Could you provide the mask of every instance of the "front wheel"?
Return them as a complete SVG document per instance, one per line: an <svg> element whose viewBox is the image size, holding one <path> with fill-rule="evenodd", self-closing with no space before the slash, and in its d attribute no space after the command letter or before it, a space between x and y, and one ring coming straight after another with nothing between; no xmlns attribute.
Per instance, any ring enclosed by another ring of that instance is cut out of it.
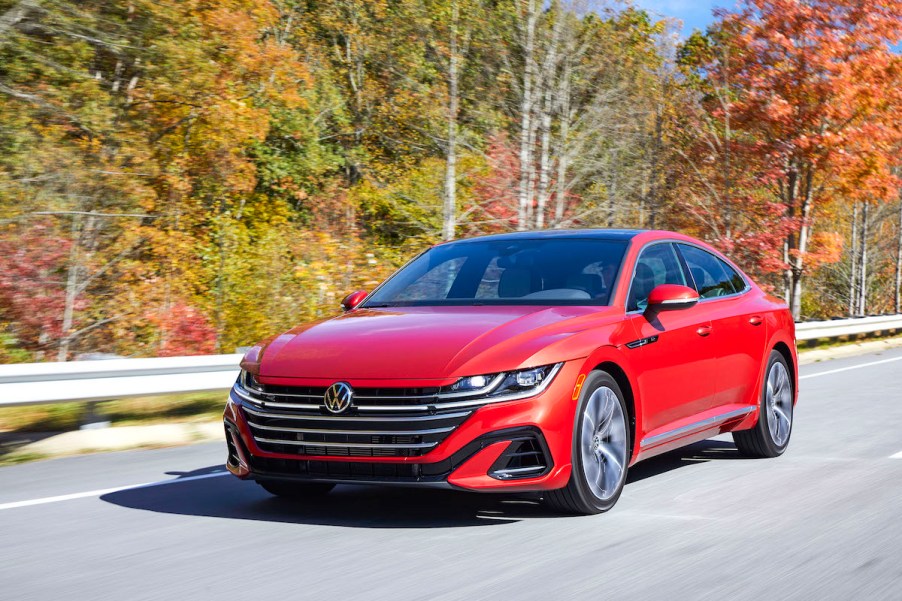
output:
<svg viewBox="0 0 902 601"><path fill-rule="evenodd" d="M780 352L773 350L770 355L764 383L760 394L758 423L751 429L733 432L732 436L740 453L748 457L763 458L777 457L787 449L791 433L793 418L793 385L786 360Z"/></svg>
<svg viewBox="0 0 902 601"><path fill-rule="evenodd" d="M564 513L585 514L597 514L611 509L617 501L621 493L626 479L630 445L630 431L626 406L619 386L610 374L601 371L591 373L584 383L580 402L577 409L573 440L571 477L566 488L546 492L545 502L553 508Z"/></svg>

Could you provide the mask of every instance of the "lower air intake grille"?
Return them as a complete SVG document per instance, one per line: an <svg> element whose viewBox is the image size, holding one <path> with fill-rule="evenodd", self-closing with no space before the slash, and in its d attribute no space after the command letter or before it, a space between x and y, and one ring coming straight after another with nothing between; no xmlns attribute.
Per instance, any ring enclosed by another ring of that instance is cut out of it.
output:
<svg viewBox="0 0 902 601"><path fill-rule="evenodd" d="M536 433L520 438L514 439L509 446L493 465L489 472L492 477L502 480L511 480L537 477L546 474L550 468L551 462L544 439Z"/></svg>

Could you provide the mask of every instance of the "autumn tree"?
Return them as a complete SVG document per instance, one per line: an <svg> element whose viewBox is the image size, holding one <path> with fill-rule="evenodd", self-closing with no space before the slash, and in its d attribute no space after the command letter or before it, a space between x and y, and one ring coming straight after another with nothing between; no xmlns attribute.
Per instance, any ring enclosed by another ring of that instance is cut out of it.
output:
<svg viewBox="0 0 902 601"><path fill-rule="evenodd" d="M887 122L894 118L885 101L901 59L890 48L902 35L902 2L871 3L858 0L743 0L737 12L720 12L720 28L731 35L730 64L719 64L718 71L727 74L738 95L727 103L736 127L744 133L765 162L756 174L774 201L783 205L786 233L783 243L786 296L795 318L801 317L803 278L818 262L837 260L835 235L815 228L820 210L837 199L883 201L895 194L895 184L884 155L892 143L893 129Z"/></svg>

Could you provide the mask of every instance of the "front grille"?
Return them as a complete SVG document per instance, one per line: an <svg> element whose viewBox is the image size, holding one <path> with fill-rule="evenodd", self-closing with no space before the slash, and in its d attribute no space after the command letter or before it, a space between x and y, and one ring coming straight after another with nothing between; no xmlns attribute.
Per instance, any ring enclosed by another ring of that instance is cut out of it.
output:
<svg viewBox="0 0 902 601"><path fill-rule="evenodd" d="M365 388L355 389L354 396L354 404L365 411L372 409L403 407L417 408L419 406L435 404L442 389L437 387L427 388ZM291 405L320 404L327 389L326 387L295 387L264 385L256 383L253 388L247 387L250 393L260 392L264 399L271 398L270 402Z"/></svg>
<svg viewBox="0 0 902 601"><path fill-rule="evenodd" d="M304 402L294 404L283 390L271 390L268 386L265 393L255 394L245 390L241 398L244 415L256 443L264 451L283 454L332 457L418 457L428 452L439 444L471 414L473 410L426 410L403 407L398 410L384 411L376 415L362 415L358 407L340 415L332 415L319 406ZM405 397L381 395L393 408ZM289 394L307 394L293 391ZM360 397L354 397L356 405Z"/></svg>

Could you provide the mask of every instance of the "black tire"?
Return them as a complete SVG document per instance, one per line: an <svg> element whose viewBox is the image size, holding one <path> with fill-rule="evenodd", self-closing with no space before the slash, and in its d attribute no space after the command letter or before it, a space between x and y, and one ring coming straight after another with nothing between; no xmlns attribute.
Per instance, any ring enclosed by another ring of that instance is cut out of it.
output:
<svg viewBox="0 0 902 601"><path fill-rule="evenodd" d="M612 376L604 371L597 371L589 374L584 383L575 417L573 433L571 477L566 487L546 492L543 497L544 502L552 509L560 513L584 515L598 514L609 510L614 506L621 495L628 471L628 464L631 453L631 431L628 412L621 389ZM619 401L625 428L626 457L621 476L614 493L606 499L599 498L589 487L582 464L582 454L579 446L582 435L583 421L582 417L592 393L604 385L612 390Z"/></svg>
<svg viewBox="0 0 902 601"><path fill-rule="evenodd" d="M268 492L276 496L291 499L300 500L319 497L329 493L334 488L335 484L328 483L277 481L258 481L258 484Z"/></svg>
<svg viewBox="0 0 902 601"><path fill-rule="evenodd" d="M737 448L742 455L752 458L772 458L782 455L788 446L791 437L792 425L792 400L794 400L795 386L791 372L785 358L779 351L773 350L770 355L759 395L759 415L757 423L751 429L732 432L732 436ZM780 444L776 441L768 423L767 414L768 409L767 386L768 377L774 365L780 363L786 371L791 396L789 413L790 417L789 426L785 441Z"/></svg>

